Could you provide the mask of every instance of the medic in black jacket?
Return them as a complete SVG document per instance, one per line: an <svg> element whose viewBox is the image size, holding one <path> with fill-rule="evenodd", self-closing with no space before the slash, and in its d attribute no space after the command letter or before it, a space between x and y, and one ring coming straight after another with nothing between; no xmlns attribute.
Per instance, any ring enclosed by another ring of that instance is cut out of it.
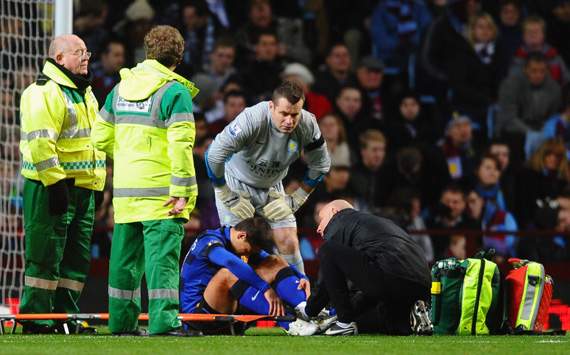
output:
<svg viewBox="0 0 570 355"><path fill-rule="evenodd" d="M357 333L357 319L372 308L380 309L380 332L399 335L420 334L430 334L432 328L428 313L427 302L430 296L431 277L428 264L419 245L414 242L407 233L390 220L354 210L350 204L343 200L336 200L323 207L319 214L321 220L317 232L326 240L319 250L320 272L317 290L310 298L305 311L309 317L314 317L330 302L337 312L338 320L326 334L333 335L351 335ZM354 297L349 293L348 279L358 291Z"/></svg>

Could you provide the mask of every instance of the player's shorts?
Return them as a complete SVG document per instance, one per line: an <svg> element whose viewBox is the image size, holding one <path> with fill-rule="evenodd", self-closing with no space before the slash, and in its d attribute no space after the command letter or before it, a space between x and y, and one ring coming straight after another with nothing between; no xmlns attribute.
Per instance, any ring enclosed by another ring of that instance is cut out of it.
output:
<svg viewBox="0 0 570 355"><path fill-rule="evenodd" d="M255 209L257 214L262 215L262 209L268 202L268 189L259 189L246 184L227 174L225 177L227 186L234 192L246 192L250 195L250 200ZM240 222L241 220L227 209L216 195L216 204L221 226L234 226ZM292 213L291 215L282 220L271 222L273 221L268 221L272 229L278 228L293 227L297 226L295 217ZM274 187L278 192L285 194L282 182L277 183Z"/></svg>

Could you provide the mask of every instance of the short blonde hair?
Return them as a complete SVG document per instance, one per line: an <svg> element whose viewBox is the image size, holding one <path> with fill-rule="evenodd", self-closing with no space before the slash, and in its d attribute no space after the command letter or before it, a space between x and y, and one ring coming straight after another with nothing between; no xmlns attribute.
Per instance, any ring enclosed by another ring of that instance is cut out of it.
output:
<svg viewBox="0 0 570 355"><path fill-rule="evenodd" d="M360 148L364 149L368 148L368 144L371 142L378 142L382 143L386 145L386 138L384 134L380 131L376 129L367 129L367 130L360 134L359 138Z"/></svg>
<svg viewBox="0 0 570 355"><path fill-rule="evenodd" d="M493 33L493 40L497 39L498 33L498 29L496 23L490 15L486 13L482 13L476 15L472 17L470 21L469 20L468 37L469 41L473 44L475 43L475 36L474 34L477 21L482 20L486 21L491 28Z"/></svg>
<svg viewBox="0 0 570 355"><path fill-rule="evenodd" d="M546 33L546 23L543 18L540 17L535 15L530 15L532 16L529 16L524 20L522 24L522 28L523 32L526 30L529 25L533 24L537 24L541 26L544 33L545 31Z"/></svg>
<svg viewBox="0 0 570 355"><path fill-rule="evenodd" d="M178 30L172 26L164 25L153 27L145 36L144 41L145 50L147 59L154 59L167 67L175 66L179 64L182 59L184 48L184 39Z"/></svg>

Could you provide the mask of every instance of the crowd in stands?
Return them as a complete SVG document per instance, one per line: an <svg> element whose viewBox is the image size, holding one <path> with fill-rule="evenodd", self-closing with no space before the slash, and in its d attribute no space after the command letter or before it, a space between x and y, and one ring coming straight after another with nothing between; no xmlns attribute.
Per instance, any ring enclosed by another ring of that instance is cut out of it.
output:
<svg viewBox="0 0 570 355"><path fill-rule="evenodd" d="M546 261L569 259L570 240L563 235L570 231L570 172L568 166L570 147L570 0L257 0L243 1L201 0L179 1L172 0L98 1L80 0L75 10L74 30L93 53L91 69L93 88L100 105L120 78L119 69L132 66L144 59L143 36L155 24L169 24L179 28L187 43L184 58L177 71L197 84L201 91L195 99L196 140L194 154L200 196L192 220L187 226L189 233L218 225L212 190L205 171L204 153L214 137L247 106L269 99L272 91L284 78L295 78L303 83L306 97L305 108L315 115L332 158L331 170L297 215L300 230L315 229L315 210L331 199L346 198L361 210L393 218L410 231L432 230L434 235L414 234L430 261L446 256L465 257L466 234L470 231L485 231L476 237L479 245L496 248L499 258L514 256ZM107 252L112 228L111 179L97 217L95 242L103 255ZM556 230L561 236L547 237L492 233L519 230ZM302 158L290 171L286 189L295 190L303 171Z"/></svg>

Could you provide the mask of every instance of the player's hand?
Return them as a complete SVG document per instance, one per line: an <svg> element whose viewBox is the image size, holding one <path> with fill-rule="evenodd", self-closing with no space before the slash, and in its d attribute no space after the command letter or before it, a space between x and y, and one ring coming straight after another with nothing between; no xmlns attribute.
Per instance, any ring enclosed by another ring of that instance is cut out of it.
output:
<svg viewBox="0 0 570 355"><path fill-rule="evenodd" d="M299 281L298 290L304 290L304 291L308 300L311 294L310 283L307 279L300 279Z"/></svg>
<svg viewBox="0 0 570 355"><path fill-rule="evenodd" d="M262 208L262 212L267 219L271 221L277 221L282 220L290 216L294 213L290 206L286 200L286 196L282 194L278 191L275 188L271 187L268 192L268 203Z"/></svg>
<svg viewBox="0 0 570 355"><path fill-rule="evenodd" d="M172 205L173 206L171 210L168 213L169 216L176 215L182 213L187 203L187 198L177 197L169 197L169 198L165 204L163 205L164 207Z"/></svg>
<svg viewBox="0 0 570 355"><path fill-rule="evenodd" d="M306 201L309 195L301 186L291 194L286 196L282 194L273 187L269 189L268 195L268 199L270 202L265 205L262 210L265 217L271 221L277 221L282 220L295 213Z"/></svg>
<svg viewBox="0 0 570 355"><path fill-rule="evenodd" d="M284 316L285 314L284 310L284 306L281 300L272 288L269 288L269 289L265 291L264 296L267 301L269 305L269 315L274 316Z"/></svg>
<svg viewBox="0 0 570 355"><path fill-rule="evenodd" d="M228 185L223 185L223 186L215 188L215 192L224 205L229 211L242 220L253 217L255 212L255 209L251 203L249 199L249 195L246 193L241 193L239 194L229 189Z"/></svg>

